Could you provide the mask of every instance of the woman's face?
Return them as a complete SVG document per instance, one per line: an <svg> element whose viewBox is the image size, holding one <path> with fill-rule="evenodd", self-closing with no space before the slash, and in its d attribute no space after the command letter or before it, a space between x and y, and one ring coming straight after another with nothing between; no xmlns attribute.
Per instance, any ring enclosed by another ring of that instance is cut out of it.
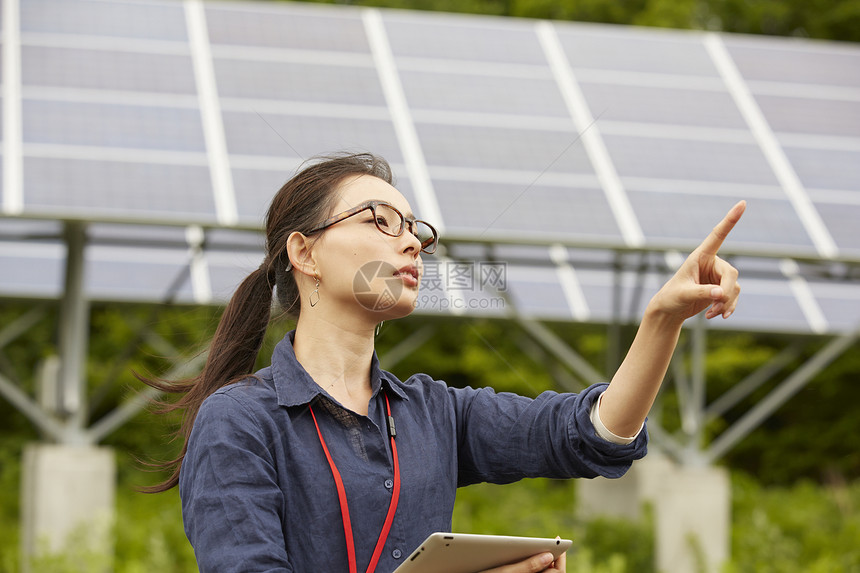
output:
<svg viewBox="0 0 860 573"><path fill-rule="evenodd" d="M414 309L423 268L419 254L421 246L419 241L408 229L396 238L380 231L375 222L373 210L367 209L326 228L313 248L319 271L321 300L326 299L326 306L339 312L357 313L374 322L406 316ZM381 179L367 175L347 177L339 186L333 216L369 201L383 201L393 206L408 219L414 218L411 208L401 193ZM380 208L376 216L386 216Z"/></svg>

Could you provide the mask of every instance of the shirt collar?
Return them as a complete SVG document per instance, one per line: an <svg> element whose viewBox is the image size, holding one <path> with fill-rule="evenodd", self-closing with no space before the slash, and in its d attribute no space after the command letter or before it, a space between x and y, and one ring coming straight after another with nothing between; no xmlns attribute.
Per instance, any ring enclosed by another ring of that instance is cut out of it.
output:
<svg viewBox="0 0 860 573"><path fill-rule="evenodd" d="M329 396L313 379L295 357L293 346L295 330L288 333L276 346L272 358L272 373L279 406L297 406L307 404L314 400L318 395ZM374 350L371 361L370 370L372 392L375 397L384 382L386 387L392 394L404 399L406 395L396 377L380 368L377 355Z"/></svg>

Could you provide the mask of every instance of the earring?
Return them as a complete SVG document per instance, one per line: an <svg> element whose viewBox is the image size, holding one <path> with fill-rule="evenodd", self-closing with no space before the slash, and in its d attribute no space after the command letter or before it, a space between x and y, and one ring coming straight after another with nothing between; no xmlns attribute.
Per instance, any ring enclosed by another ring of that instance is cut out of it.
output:
<svg viewBox="0 0 860 573"><path fill-rule="evenodd" d="M309 302L312 307L316 306L320 299L319 289L320 281L318 277L314 277L316 278L315 290L310 294L309 298Z"/></svg>
<svg viewBox="0 0 860 573"><path fill-rule="evenodd" d="M378 337L381 328L384 323L384 321L381 321L381 322L377 324L375 333Z"/></svg>

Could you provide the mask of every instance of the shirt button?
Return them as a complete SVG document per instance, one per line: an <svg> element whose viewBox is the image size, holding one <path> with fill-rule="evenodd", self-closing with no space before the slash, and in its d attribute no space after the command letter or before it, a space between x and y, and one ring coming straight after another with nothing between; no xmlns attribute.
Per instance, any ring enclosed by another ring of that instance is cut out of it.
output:
<svg viewBox="0 0 860 573"><path fill-rule="evenodd" d="M393 480L389 479L386 479L384 483L385 488L388 489L392 489L393 487Z"/></svg>
<svg viewBox="0 0 860 573"><path fill-rule="evenodd" d="M394 549L392 552L392 557L395 559L399 559L402 555L401 550L397 549Z"/></svg>

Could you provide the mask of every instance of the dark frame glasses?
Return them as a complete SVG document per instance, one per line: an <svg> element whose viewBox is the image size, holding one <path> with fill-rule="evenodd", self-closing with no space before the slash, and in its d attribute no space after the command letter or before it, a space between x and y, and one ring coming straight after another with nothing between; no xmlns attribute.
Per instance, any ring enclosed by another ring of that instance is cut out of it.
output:
<svg viewBox="0 0 860 573"><path fill-rule="evenodd" d="M411 233L416 236L421 244L421 251L430 254L434 253L438 245L438 232L434 227L425 221L405 217L399 210L387 202L374 200L363 203L353 208L333 216L304 234L308 235L321 231L352 216L367 210L372 210L374 222L379 231L386 235L396 237L401 236L404 230L408 228ZM380 217L377 212L377 207L385 207L383 215L388 214L388 209L399 218L399 223L394 225L388 222L380 223Z"/></svg>

